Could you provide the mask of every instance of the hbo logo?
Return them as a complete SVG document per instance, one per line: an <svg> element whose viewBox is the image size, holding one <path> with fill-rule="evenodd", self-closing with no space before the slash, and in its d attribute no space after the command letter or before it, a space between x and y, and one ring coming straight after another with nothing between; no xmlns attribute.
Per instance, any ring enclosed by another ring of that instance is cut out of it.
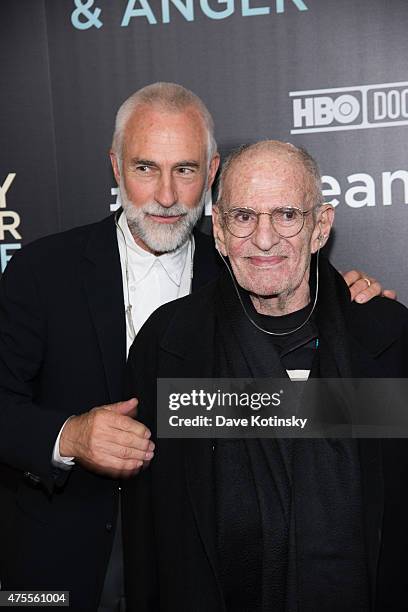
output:
<svg viewBox="0 0 408 612"><path fill-rule="evenodd" d="M350 94L343 94L334 99L328 96L324 96L301 98L293 99L294 128L321 126L327 126L334 122L342 124L349 124L353 122L358 118L361 108L360 101L354 96Z"/></svg>

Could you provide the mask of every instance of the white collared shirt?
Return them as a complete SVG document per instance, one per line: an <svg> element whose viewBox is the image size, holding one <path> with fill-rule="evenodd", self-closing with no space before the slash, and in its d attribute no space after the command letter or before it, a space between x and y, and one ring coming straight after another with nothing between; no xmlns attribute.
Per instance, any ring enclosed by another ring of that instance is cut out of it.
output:
<svg viewBox="0 0 408 612"><path fill-rule="evenodd" d="M137 334L144 323L153 312L160 306L175 299L189 294L191 290L194 248L194 241L193 236L181 246L177 250L157 256L145 250L136 244L130 231L124 213L118 220L117 236L119 248L122 273L124 304L126 309L128 305L128 298L132 308L131 311L134 330ZM134 339L127 320L127 353ZM128 270L128 281L126 277L126 266Z"/></svg>

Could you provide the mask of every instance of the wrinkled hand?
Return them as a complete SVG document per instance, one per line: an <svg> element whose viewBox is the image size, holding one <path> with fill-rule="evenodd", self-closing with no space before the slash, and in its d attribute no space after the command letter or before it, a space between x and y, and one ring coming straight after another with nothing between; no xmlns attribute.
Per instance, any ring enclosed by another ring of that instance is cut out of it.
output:
<svg viewBox="0 0 408 612"><path fill-rule="evenodd" d="M381 284L374 278L361 271L355 270L351 270L351 271L344 273L343 276L350 290L351 299L359 303L364 303L368 301L372 298L379 295L392 299L396 299L397 295L395 291L387 289L383 291ZM371 283L367 283L366 279Z"/></svg>
<svg viewBox="0 0 408 612"><path fill-rule="evenodd" d="M124 478L137 474L142 468L147 466L152 458L155 445L150 439L151 433L147 427L133 418L137 411L137 399L133 398L125 401L93 408L88 412L71 418L66 423L60 436L60 455L68 457L72 456L87 469L116 478Z"/></svg>

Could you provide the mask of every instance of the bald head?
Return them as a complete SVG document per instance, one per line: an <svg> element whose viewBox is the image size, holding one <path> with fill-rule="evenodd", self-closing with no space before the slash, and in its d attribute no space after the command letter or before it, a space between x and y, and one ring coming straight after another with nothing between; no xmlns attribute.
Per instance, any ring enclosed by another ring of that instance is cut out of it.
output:
<svg viewBox="0 0 408 612"><path fill-rule="evenodd" d="M276 168L282 174L282 168L287 168L291 175L297 177L298 188L305 192L305 206L311 207L322 203L321 186L321 175L316 161L307 151L292 144L274 140L266 140L253 144L243 146L231 153L224 163L220 178L218 196L218 204L222 210L226 202L234 198L234 185L239 181L245 168L246 179L251 173L252 168L254 172L261 166L269 167L272 174Z"/></svg>

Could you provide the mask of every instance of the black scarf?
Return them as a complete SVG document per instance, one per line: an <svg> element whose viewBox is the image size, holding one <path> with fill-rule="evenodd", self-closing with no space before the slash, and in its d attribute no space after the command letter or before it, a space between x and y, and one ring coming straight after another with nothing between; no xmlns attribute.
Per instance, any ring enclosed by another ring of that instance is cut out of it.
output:
<svg viewBox="0 0 408 612"><path fill-rule="evenodd" d="M220 573L227 609L232 612L296 611L333 612L348 609L354 612L368 610L368 582L363 542L362 525L360 472L357 445L353 440L272 440L226 440L217 442L215 456L217 536L220 564ZM319 331L319 351L315 351L311 375L332 378L351 375L344 323L339 302L350 297L328 262L322 260L320 264L321 286L317 311L313 322L282 341L255 329L245 316L229 277L225 275L220 279L217 306L217 377L286 377L282 361L292 348L306 347ZM260 317L253 308L248 297L243 295L246 307L258 324L294 328L307 316L307 310L274 320L270 317ZM311 360L303 350L298 368L311 368Z"/></svg>

